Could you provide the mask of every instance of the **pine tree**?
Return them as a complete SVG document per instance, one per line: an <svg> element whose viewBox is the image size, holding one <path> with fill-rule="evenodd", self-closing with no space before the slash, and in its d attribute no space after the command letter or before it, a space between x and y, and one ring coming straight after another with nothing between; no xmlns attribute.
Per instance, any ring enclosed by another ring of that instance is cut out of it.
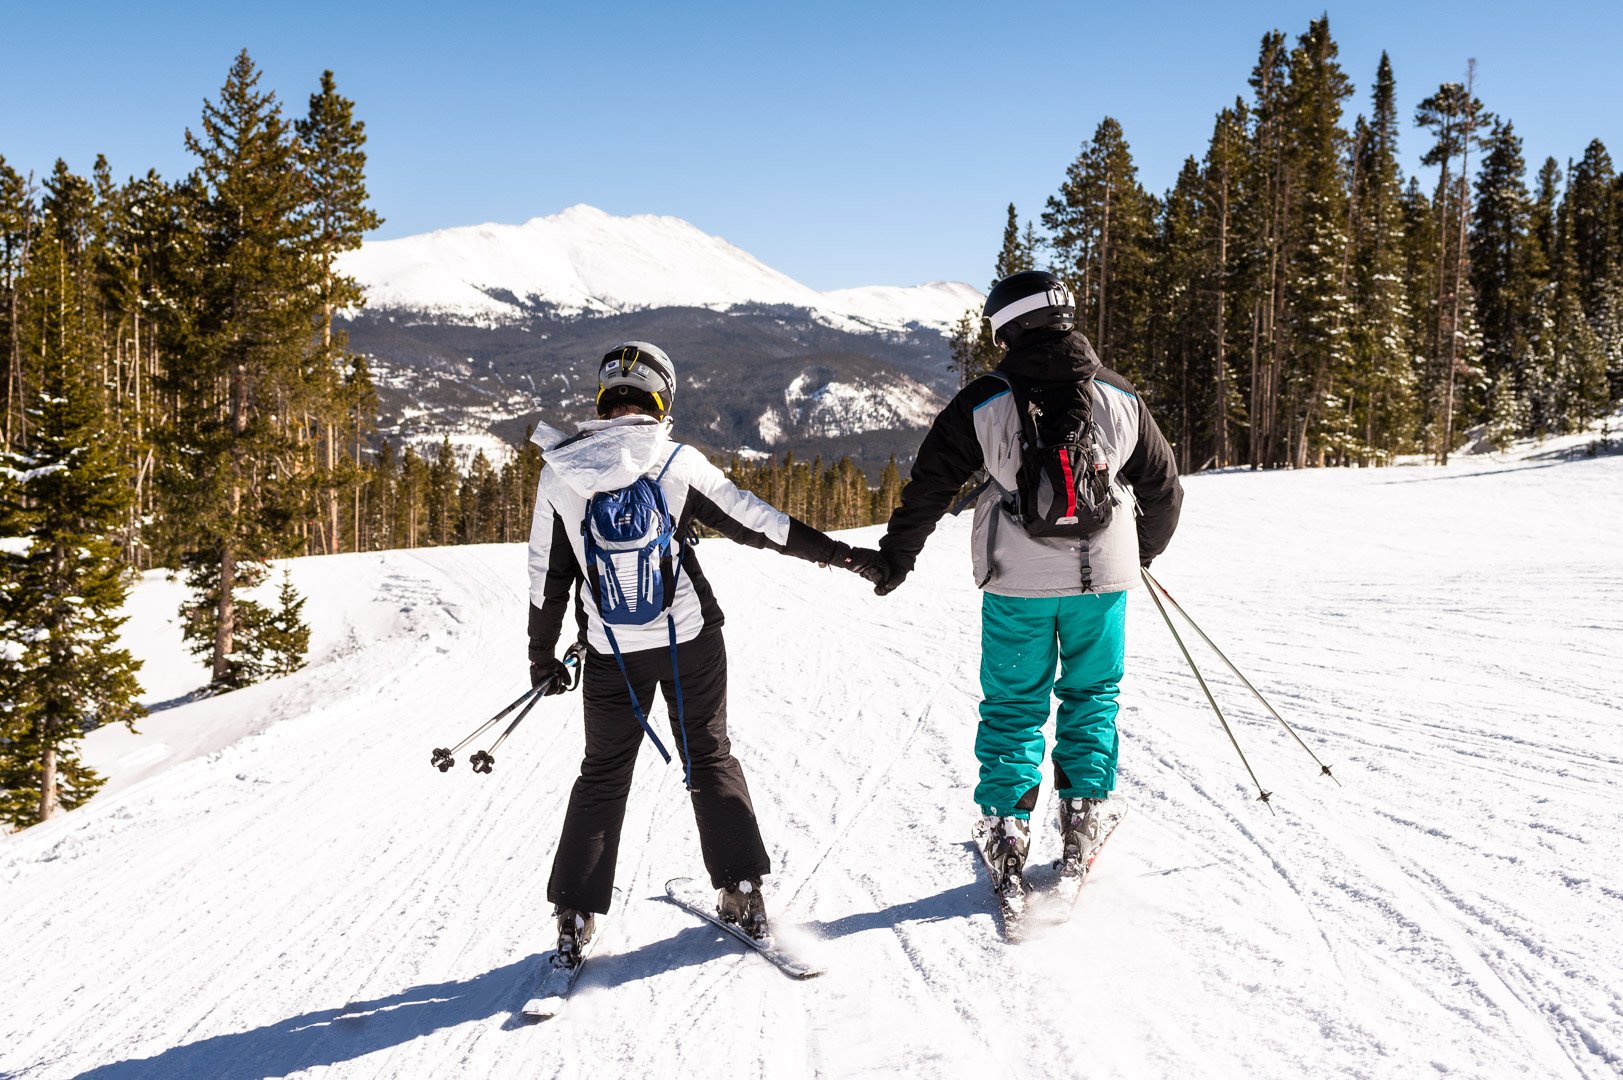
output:
<svg viewBox="0 0 1623 1080"><path fill-rule="evenodd" d="M1470 154L1482 142L1481 128L1493 119L1473 93L1475 64L1471 60L1466 83L1446 83L1417 107L1416 124L1434 133L1434 144L1421 159L1424 164L1441 166L1437 191L1433 204L1438 220L1435 325L1432 352L1441 366L1432 388L1436 419L1432 431L1439 463L1446 465L1454 441L1456 396L1460 377L1474 375L1470 352L1472 309L1467 266L1469 250L1465 234L1470 208Z"/></svg>
<svg viewBox="0 0 1623 1080"><path fill-rule="evenodd" d="M891 455L881 473L879 486L875 492L870 521L874 523L887 522L895 508L900 505L900 497L902 482L898 465L895 456Z"/></svg>
<svg viewBox="0 0 1623 1080"><path fill-rule="evenodd" d="M1603 296L1617 263L1620 244L1614 188L1615 177L1611 160L1604 144L1597 138L1588 145L1580 162L1570 169L1565 204L1569 217L1571 256L1579 295L1585 315L1593 320L1599 313Z"/></svg>
<svg viewBox="0 0 1623 1080"><path fill-rule="evenodd" d="M1212 349L1207 337L1212 320L1205 311L1212 298L1210 263L1204 250L1201 200L1203 183L1198 162L1188 157L1171 192L1164 198L1155 250L1153 292L1160 298L1151 318L1151 361L1141 373L1140 391L1156 403L1161 425L1184 473L1196 468L1196 446L1208 446L1215 422L1209 397L1197 389L1214 381Z"/></svg>
<svg viewBox="0 0 1623 1080"><path fill-rule="evenodd" d="M1486 378L1491 386L1489 412L1496 430L1495 441L1502 446L1509 426L1522 411L1517 404L1526 393L1519 367L1528 345L1527 319L1532 307L1534 285L1530 235L1533 228L1533 200L1526 186L1522 144L1510 122L1494 125L1478 180L1474 215L1470 237L1470 278L1484 338L1483 359Z"/></svg>
<svg viewBox="0 0 1623 1080"><path fill-rule="evenodd" d="M132 723L141 713L136 673L140 665L118 643L119 612L128 590L116 537L126 517L131 485L119 465L118 434L106 428L91 291L93 261L82 182L59 166L48 189L44 228L30 263L27 325L37 334L27 345L39 361L39 382L30 402L26 450L6 451L0 465L5 477L0 527L8 538L0 542L0 641L0 686L4 702L0 725L0 816L18 827L46 819L60 808L73 809L91 796L101 781L78 760L75 744L86 732L109 723Z"/></svg>
<svg viewBox="0 0 1623 1080"><path fill-rule="evenodd" d="M1297 211L1289 227L1294 258L1284 279L1289 339L1283 385L1290 419L1291 463L1298 467L1307 465L1312 454L1321 465L1328 450L1345 454L1351 448L1348 411L1350 351L1349 342L1347 203L1341 167L1346 155L1347 135L1341 124L1342 103L1353 90L1336 60L1338 48L1330 34L1327 18L1313 20L1289 57L1290 86L1287 126Z"/></svg>
<svg viewBox="0 0 1623 1080"><path fill-rule="evenodd" d="M949 336L949 366L958 376L960 386L964 386L996 367L1001 358L1001 351L990 334L989 325L980 315L980 311L970 310L961 315Z"/></svg>
<svg viewBox="0 0 1623 1080"><path fill-rule="evenodd" d="M1377 72L1372 98L1372 120L1360 123L1355 139L1352 193L1353 218L1352 325L1353 409L1362 459L1384 464L1407 448L1417 421L1410 333L1412 314L1405 285L1406 265L1402 179L1397 159L1398 125L1394 77L1388 57L1383 53Z"/></svg>
<svg viewBox="0 0 1623 1080"><path fill-rule="evenodd" d="M24 363L19 331L20 279L26 266L35 226L35 207L29 183L5 162L0 154L0 360L5 366L3 413L0 417L0 453L22 446L25 421L23 410L27 390L24 379Z"/></svg>
<svg viewBox="0 0 1623 1080"><path fill-rule="evenodd" d="M267 618L256 642L258 657L265 673L274 676L290 674L305 666L311 634L310 627L304 622L302 612L306 600L295 589L290 571L284 569L278 589L276 609Z"/></svg>
<svg viewBox="0 0 1623 1080"><path fill-rule="evenodd" d="M1594 252L1585 246L1584 229L1593 225L1592 190L1579 183L1576 168L1557 214L1557 232L1551 284L1548 288L1551 331L1542 365L1546 373L1548 430L1554 433L1575 432L1605 413L1609 404L1606 350L1584 304L1591 298L1591 284L1585 280L1584 257L1595 258Z"/></svg>
<svg viewBox="0 0 1623 1080"><path fill-rule="evenodd" d="M358 440L364 424L355 407L366 403L370 382L355 379L366 370L354 366L360 358L350 358L351 378L341 392L337 385L345 362L346 334L333 328L336 311L361 307L365 299L355 279L336 271L336 257L344 251L359 248L364 234L381 226L382 218L368 206L364 174L366 160L364 123L354 119L354 102L338 94L332 70L326 70L321 77L319 92L310 96L307 116L295 123L301 168L310 189L308 216L311 253L319 268L318 348L310 372L319 389L318 401L326 405L320 420L323 456L318 485L323 500L323 550L342 551L339 503L341 490L350 489L358 496L359 488L355 470L341 468L346 443Z"/></svg>
<svg viewBox="0 0 1623 1080"><path fill-rule="evenodd" d="M211 615L187 619L189 632L207 626L214 636L207 646L214 686L237 685L251 663L232 663L239 623L263 613L252 607L239 619L237 592L245 583L264 579L266 558L299 547L296 526L302 496L291 463L297 460L301 433L294 423L308 402L306 358L320 298L319 264L308 255L306 181L298 167L297 148L273 94L257 90L260 74L245 50L238 56L217 101L205 102L200 135L187 131L186 146L198 158L198 170L186 190L184 217L199 255L191 279L178 284L193 300L175 328L166 385L179 407L167 439L171 466L162 474L171 494L170 511L181 511L189 541L183 557L191 581L215 607Z"/></svg>
<svg viewBox="0 0 1623 1080"><path fill-rule="evenodd" d="M446 435L438 446L435 459L427 472L427 485L424 493L427 533L426 544L441 546L454 543L461 519L460 478L454 451Z"/></svg>
<svg viewBox="0 0 1623 1080"><path fill-rule="evenodd" d="M992 285L1010 275L1035 268L1035 255L1030 223L1022 233L1015 204L1011 202L1007 208L1007 217L1002 244L996 263Z"/></svg>
<svg viewBox="0 0 1623 1080"><path fill-rule="evenodd" d="M1264 34L1249 82L1255 96L1251 108L1252 135L1243 192L1241 219L1250 253L1251 272L1247 284L1251 323L1247 406L1250 464L1255 468L1278 464L1283 441L1280 437L1281 376L1284 368L1286 279L1291 259L1289 222L1294 163L1289 137L1289 54L1284 33L1274 30Z"/></svg>
<svg viewBox="0 0 1623 1080"><path fill-rule="evenodd" d="M1059 193L1049 198L1042 218L1059 263L1057 269L1068 278L1078 296L1079 329L1088 334L1104 363L1135 377L1145 360L1155 202L1140 186L1129 146L1119 122L1106 116L1069 168Z"/></svg>
<svg viewBox="0 0 1623 1080"><path fill-rule="evenodd" d="M1245 415L1238 382L1233 367L1240 341L1232 329L1240 325L1236 315L1243 310L1244 239L1238 219L1243 197L1242 186L1246 173L1246 144L1247 108L1238 100L1234 107L1218 114L1203 166L1203 189L1200 200L1206 249L1211 259L1204 285L1211 293L1204 307L1211 321L1207 345L1210 351L1211 401L1205 410L1211 419L1211 457L1217 468L1224 468L1236 459L1236 445L1232 432L1244 425Z"/></svg>

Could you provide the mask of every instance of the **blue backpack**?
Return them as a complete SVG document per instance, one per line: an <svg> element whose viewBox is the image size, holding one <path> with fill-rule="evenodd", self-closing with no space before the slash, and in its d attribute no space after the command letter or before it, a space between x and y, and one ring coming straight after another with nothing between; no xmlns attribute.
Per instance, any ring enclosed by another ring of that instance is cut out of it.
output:
<svg viewBox="0 0 1623 1080"><path fill-rule="evenodd" d="M612 626L644 626L664 615L667 622L679 728L683 739L684 784L692 791L691 762L688 754L674 617L670 612L680 571L680 551L674 520L660 484L683 445L677 445L656 479L643 476L617 490L593 494L582 524L587 579L612 651L626 685L636 719L667 763L671 757L649 722L629 678Z"/></svg>
<svg viewBox="0 0 1623 1080"><path fill-rule="evenodd" d="M617 490L593 494L582 526L588 580L602 620L607 625L645 625L669 610L674 600L679 567L672 551L676 548L675 524L660 484L682 446L678 445L655 480L644 476Z"/></svg>

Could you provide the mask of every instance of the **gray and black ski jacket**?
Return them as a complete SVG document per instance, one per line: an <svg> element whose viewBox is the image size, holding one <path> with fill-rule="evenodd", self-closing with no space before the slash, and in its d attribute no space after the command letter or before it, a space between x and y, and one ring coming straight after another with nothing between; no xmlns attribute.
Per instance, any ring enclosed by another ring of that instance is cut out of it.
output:
<svg viewBox="0 0 1623 1080"><path fill-rule="evenodd" d="M1139 568L1164 551L1177 525L1183 495L1173 454L1140 395L1126 379L1103 366L1084 336L1074 331L1028 333L1010 349L996 371L1035 383L1076 382L1092 377L1093 418L1102 432L1112 491L1118 505L1109 525L1088 539L1031 537L1003 505L1006 494L1015 491L1021 457L1020 426L1010 381L994 374L980 377L961 390L935 420L922 445L880 547L894 568L910 572L925 542L967 481L984 467L991 481L976 501L973 532L973 564L976 583L990 593L1020 597L1045 597L1122 591L1139 584Z"/></svg>

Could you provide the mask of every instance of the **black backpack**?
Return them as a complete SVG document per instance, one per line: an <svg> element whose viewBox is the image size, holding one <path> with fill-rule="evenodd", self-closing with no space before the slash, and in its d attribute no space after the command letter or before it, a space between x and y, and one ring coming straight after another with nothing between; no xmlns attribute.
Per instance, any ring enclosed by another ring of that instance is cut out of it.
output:
<svg viewBox="0 0 1623 1080"><path fill-rule="evenodd" d="M1114 506L1102 432L1092 418L1093 378L1072 382L1034 382L999 372L993 373L1010 384L1020 427L1021 452L1016 491L1006 494L1005 507L1022 524L1029 536L1089 538L1111 522Z"/></svg>

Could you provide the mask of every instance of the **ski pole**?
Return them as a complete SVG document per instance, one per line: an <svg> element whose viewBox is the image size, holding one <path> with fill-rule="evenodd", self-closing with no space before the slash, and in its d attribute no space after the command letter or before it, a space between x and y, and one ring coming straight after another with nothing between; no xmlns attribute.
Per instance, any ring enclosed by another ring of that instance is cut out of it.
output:
<svg viewBox="0 0 1623 1080"><path fill-rule="evenodd" d="M541 686L527 690L510 704L501 710L452 748L435 748L430 763L444 774L455 764L455 754L516 709L540 695Z"/></svg>
<svg viewBox="0 0 1623 1080"><path fill-rule="evenodd" d="M490 774L494 763L493 752L516 728L543 697L557 685L557 676L553 676L532 689L532 696L529 701L492 745L486 750L477 752L469 759L475 773ZM564 688L566 692L575 689L579 684L582 668L581 662L585 649L583 643L577 642L567 650L563 661L573 676Z"/></svg>
<svg viewBox="0 0 1623 1080"><path fill-rule="evenodd" d="M1263 789L1228 723L1169 615L1152 584L1150 594L1184 657L1188 663L1207 699L1251 779L1259 792L1259 799L1274 813L1271 803L1271 793ZM1145 568L1140 569L1147 584L1153 581Z"/></svg>
<svg viewBox="0 0 1623 1080"><path fill-rule="evenodd" d="M1240 680L1265 708L1287 731L1320 768L1320 775L1329 777L1340 787L1339 780L1334 777L1330 766L1324 764L1293 727L1274 708L1254 685L1198 625L1188 613L1153 575L1146 568L1141 572L1154 591L1159 591L1188 624Z"/></svg>

